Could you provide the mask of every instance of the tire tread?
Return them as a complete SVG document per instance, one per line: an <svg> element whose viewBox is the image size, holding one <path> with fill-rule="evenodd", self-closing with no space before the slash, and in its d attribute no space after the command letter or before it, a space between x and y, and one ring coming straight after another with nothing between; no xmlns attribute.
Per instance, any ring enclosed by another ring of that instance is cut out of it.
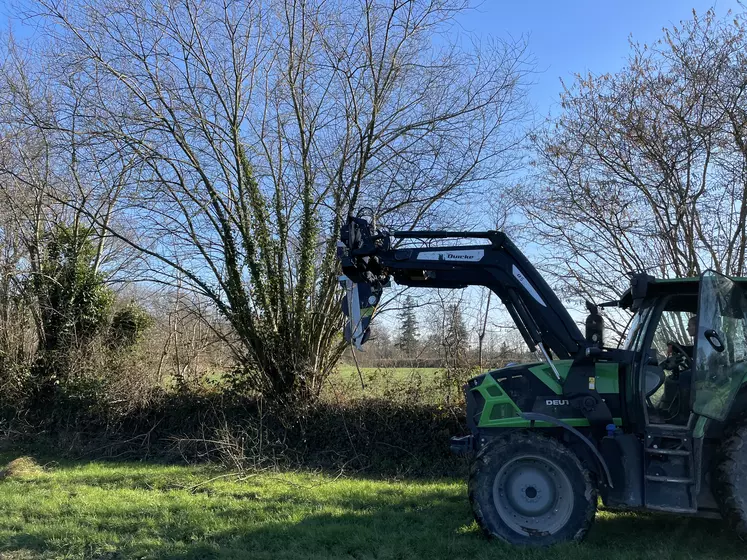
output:
<svg viewBox="0 0 747 560"><path fill-rule="evenodd" d="M715 469L713 473L713 492L721 511L722 516L742 540L747 540L747 421L743 420L731 430L729 437L722 442Z"/></svg>
<svg viewBox="0 0 747 560"><path fill-rule="evenodd" d="M597 490L591 473L573 451L554 438L537 433L523 430L510 432L495 439L482 447L476 455L471 465L468 486L468 494L476 522L484 534L491 538L497 538L511 544L535 544L512 539L495 531L487 520L478 496L479 485L487 483L480 475L480 471L491 459L492 454L500 454L501 448L517 446L525 446L559 454L570 458L574 465L582 475L584 483L584 489L583 498L586 503L585 513L573 535L557 538L557 542L570 541L580 542L584 539L593 524L595 518L597 502ZM536 543L540 546L555 545L556 541L545 544Z"/></svg>

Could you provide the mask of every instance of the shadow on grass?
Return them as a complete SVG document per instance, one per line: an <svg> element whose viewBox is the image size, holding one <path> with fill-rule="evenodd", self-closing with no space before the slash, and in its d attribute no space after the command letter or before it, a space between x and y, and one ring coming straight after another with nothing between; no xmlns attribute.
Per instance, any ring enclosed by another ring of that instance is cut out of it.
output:
<svg viewBox="0 0 747 560"><path fill-rule="evenodd" d="M190 526L183 523L163 523L149 536L138 535L138 522L132 519L119 523L103 522L122 537L130 534L135 538L121 545L91 546L69 557L96 558L150 558L167 560L234 559L300 560L328 558L389 558L460 559L514 558L545 560L564 558L579 560L610 560L634 558L663 560L689 558L744 559L742 544L717 521L631 514L601 517L585 543L542 550L519 550L485 539L472 521L471 513L464 498L452 499L438 495L421 497L424 501L433 498L439 503L414 509L396 503L343 514L321 513L307 516L300 520L270 521L254 527L237 527L214 532L198 525ZM71 553L59 547L59 537L19 533L4 541L2 549L34 551L33 557L58 558ZM277 503L267 511L282 517L283 503ZM235 512L215 513L230 520L241 513ZM175 517L187 512L171 509Z"/></svg>
<svg viewBox="0 0 747 560"><path fill-rule="evenodd" d="M422 508L418 513L406 514L396 511L368 513L363 515L348 514L340 516L324 514L309 517L295 524L273 525L242 534L224 533L207 542L187 546L181 550L153 552L154 557L166 560L191 560L207 558L226 559L250 558L287 560L333 558L361 558L398 559L402 558L443 559L503 559L550 560L569 558L576 560L612 560L635 559L680 560L684 558L723 559L745 559L743 544L717 521L674 518L668 521L643 515L599 520L586 541L578 545L563 545L549 549L517 549L499 542L487 540L478 529L463 504L455 504L451 507Z"/></svg>
<svg viewBox="0 0 747 560"><path fill-rule="evenodd" d="M448 436L443 436L442 456L434 459L433 454L421 456L401 446L382 441L375 441L364 448L349 451L358 454L353 460L336 451L318 452L312 457L303 459L283 457L279 458L275 468L313 472L331 476L345 475L372 480L408 480L429 481L435 478L466 477L469 472L469 462L466 458L453 455L448 446ZM218 470L222 468L219 463L200 460L190 461L174 453L149 455L142 457L135 452L114 456L71 453L62 455L56 446L42 442L32 444L0 443L0 466L21 455L33 456L41 465L50 464L62 467L68 467L93 462L113 467L137 465L157 465L165 467L189 467L198 470ZM388 450L390 459L380 460L372 467L369 463L369 454L380 454L381 449Z"/></svg>
<svg viewBox="0 0 747 560"><path fill-rule="evenodd" d="M545 550L517 549L484 538L474 522L463 484L411 481L385 485L365 479L331 481L317 487L273 483L273 477L250 479L241 484L217 483L194 494L171 484L194 475L188 471L140 472L136 463L129 474L126 469L102 473L96 466L61 467L49 476L0 484L0 558L93 558L102 559L147 558L169 560L225 559L306 560L327 558L384 559L462 559L591 560L715 558L730 560L745 557L743 544L719 521L650 514L600 512L587 540L579 545L567 545ZM14 499L24 492L27 500Z"/></svg>

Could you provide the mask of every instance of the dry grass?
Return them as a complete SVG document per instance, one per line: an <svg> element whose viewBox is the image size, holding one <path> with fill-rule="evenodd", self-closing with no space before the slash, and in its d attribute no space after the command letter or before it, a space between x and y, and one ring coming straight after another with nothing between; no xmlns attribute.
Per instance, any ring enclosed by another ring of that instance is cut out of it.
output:
<svg viewBox="0 0 747 560"><path fill-rule="evenodd" d="M43 468L31 457L27 456L22 456L10 461L0 472L0 480L3 480L11 478L27 478L39 475L43 472Z"/></svg>

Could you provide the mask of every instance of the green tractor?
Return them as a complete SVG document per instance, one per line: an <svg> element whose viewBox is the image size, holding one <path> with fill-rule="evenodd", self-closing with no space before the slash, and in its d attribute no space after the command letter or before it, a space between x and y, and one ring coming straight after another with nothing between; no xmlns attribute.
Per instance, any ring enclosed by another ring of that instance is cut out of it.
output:
<svg viewBox="0 0 747 560"><path fill-rule="evenodd" d="M709 271L696 278L660 280L641 273L632 276L630 288L615 302L590 304L585 335L539 273L503 232L376 231L366 219L351 217L341 231L339 250L346 293L342 308L349 318L344 336L359 349L365 341L374 309L392 278L402 286L461 288L472 285L486 286L498 295L528 345L542 360L536 363L512 365L477 376L465 384L466 414L470 435L451 439L452 451L472 456L469 496L477 522L486 534L516 545L544 546L583 539L592 525L600 496L606 508L654 511L723 518L743 537L747 532L747 279L731 278ZM633 313L626 338L618 348L605 347L599 306L625 308ZM444 239L476 238L484 243L455 246L394 247L393 239Z"/></svg>

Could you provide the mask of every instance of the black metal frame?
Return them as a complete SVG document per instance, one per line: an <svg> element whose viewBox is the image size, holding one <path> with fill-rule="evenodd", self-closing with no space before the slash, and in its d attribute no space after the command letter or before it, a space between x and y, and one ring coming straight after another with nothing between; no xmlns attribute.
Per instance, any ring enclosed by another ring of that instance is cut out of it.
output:
<svg viewBox="0 0 747 560"><path fill-rule="evenodd" d="M383 286L391 275L398 284L415 287L458 288L474 285L485 286L495 292L504 304L531 351L536 351L539 344L559 358L573 358L587 345L582 333L556 295L532 264L503 232L412 231L374 234L366 230L368 223L360 218L353 218L341 235L349 250L341 256L343 273L356 282L380 282ZM491 244L393 249L392 239L489 239ZM448 258L448 254L457 255L466 251L484 251L481 259L459 261ZM428 254L446 254L444 260L430 259Z"/></svg>
<svg viewBox="0 0 747 560"><path fill-rule="evenodd" d="M564 393L589 421L595 437L602 438L613 419L609 409L590 381L595 375L595 364L599 361L611 361L629 369L635 355L626 351L602 349L596 342L587 341L553 290L527 258L502 231L465 232L455 231L400 231L391 233L375 231L365 219L351 217L341 231L340 257L344 274L356 283L368 283L378 289L386 285L392 277L398 284L416 287L461 288L473 285L484 286L492 290L502 301L531 351L541 350L549 361L554 353L557 358L574 360L563 385ZM394 248L392 239L457 239L489 239L490 244L432 247Z"/></svg>

